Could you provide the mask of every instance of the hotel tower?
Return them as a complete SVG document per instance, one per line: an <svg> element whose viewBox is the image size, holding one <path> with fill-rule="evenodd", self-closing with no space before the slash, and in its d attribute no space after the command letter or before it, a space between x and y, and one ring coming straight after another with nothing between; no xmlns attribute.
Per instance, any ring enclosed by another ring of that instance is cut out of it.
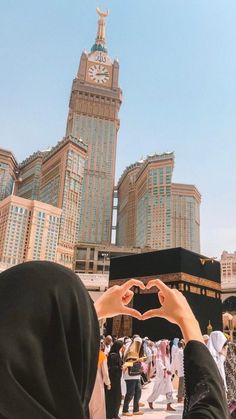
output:
<svg viewBox="0 0 236 419"><path fill-rule="evenodd" d="M79 242L88 243L109 244L111 240L113 196L115 175L115 168L117 137L119 126L118 114L122 99L122 92L118 85L119 65L117 60L112 60L108 54L105 44L105 19L109 12L103 12L96 8L99 16L96 40L89 53L84 51L81 56L78 72L73 82L69 105L69 109L66 132L66 136L71 135L77 138L81 138L88 147L88 152L85 166L81 200L81 210L78 237Z"/></svg>

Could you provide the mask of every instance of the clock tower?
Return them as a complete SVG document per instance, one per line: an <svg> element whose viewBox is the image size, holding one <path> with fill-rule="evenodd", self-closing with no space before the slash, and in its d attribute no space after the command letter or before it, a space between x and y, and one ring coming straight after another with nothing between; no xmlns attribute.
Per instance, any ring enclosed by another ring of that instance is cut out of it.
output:
<svg viewBox="0 0 236 419"><path fill-rule="evenodd" d="M78 242L104 244L110 244L111 238L113 195L115 175L115 168L117 137L119 126L118 112L122 101L122 92L118 85L119 67L118 61L111 58L108 54L105 42L105 20L109 12L103 12L97 7L98 16L99 14L97 36L90 53L86 52L82 53L77 75L73 82L69 106L66 134L82 139L88 145L88 153L85 165L84 176L81 199L81 209Z"/></svg>

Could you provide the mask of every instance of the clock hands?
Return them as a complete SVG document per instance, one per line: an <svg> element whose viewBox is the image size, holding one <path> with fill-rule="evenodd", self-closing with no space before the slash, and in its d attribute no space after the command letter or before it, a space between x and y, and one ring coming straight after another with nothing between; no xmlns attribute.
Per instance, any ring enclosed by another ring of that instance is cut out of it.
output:
<svg viewBox="0 0 236 419"><path fill-rule="evenodd" d="M97 76L107 76L108 78L109 74L110 73L106 72L104 73L96 73Z"/></svg>

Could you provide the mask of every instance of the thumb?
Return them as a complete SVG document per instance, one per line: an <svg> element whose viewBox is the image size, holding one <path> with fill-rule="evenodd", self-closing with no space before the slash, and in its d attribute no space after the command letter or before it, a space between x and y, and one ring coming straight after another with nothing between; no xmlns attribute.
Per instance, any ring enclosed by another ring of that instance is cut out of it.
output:
<svg viewBox="0 0 236 419"><path fill-rule="evenodd" d="M164 312L163 307L161 307L157 309L153 309L149 310L142 315L142 320L145 320L151 318L157 317L161 317L165 318L165 316Z"/></svg>
<svg viewBox="0 0 236 419"><path fill-rule="evenodd" d="M122 311L122 314L127 315L129 315L136 318L140 320L142 320L142 314L138 311L132 308L125 306L124 307Z"/></svg>

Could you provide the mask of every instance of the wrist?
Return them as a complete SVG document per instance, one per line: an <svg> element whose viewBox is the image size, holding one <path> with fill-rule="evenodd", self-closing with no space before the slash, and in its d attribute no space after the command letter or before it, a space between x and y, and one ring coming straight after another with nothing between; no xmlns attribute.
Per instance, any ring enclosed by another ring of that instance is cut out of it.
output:
<svg viewBox="0 0 236 419"><path fill-rule="evenodd" d="M183 318L179 321L179 328L180 326L186 345L188 341L192 340L196 340L201 342L204 343L203 340L201 330L199 324L197 320L194 316L191 316Z"/></svg>
<svg viewBox="0 0 236 419"><path fill-rule="evenodd" d="M97 314L98 320L99 320L106 317L103 312L102 308L102 304L101 304L98 299L94 304L94 307Z"/></svg>

